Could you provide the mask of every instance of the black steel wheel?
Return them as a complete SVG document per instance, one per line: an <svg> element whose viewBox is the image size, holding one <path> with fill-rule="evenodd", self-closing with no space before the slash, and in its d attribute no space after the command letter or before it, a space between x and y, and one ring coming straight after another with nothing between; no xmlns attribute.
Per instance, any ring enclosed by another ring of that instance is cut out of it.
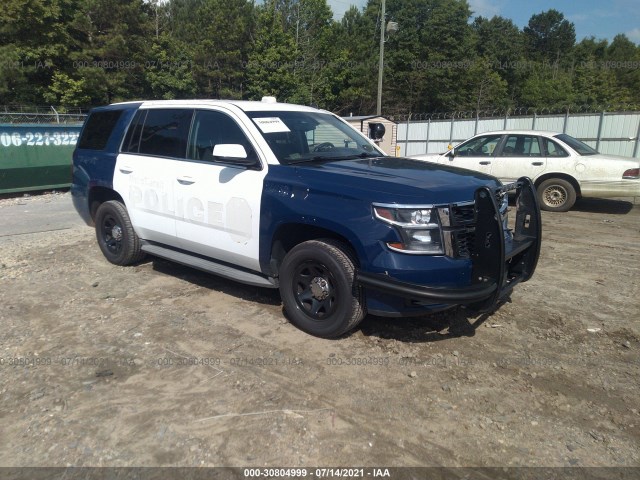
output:
<svg viewBox="0 0 640 480"><path fill-rule="evenodd" d="M138 262L144 257L144 253L140 248L140 240L134 230L125 206L121 202L115 201L108 201L103 203L98 207L95 218L96 234L98 244L103 254L108 261L117 265L127 265Z"/></svg>
<svg viewBox="0 0 640 480"><path fill-rule="evenodd" d="M366 313L362 288L354 283L355 273L354 262L344 246L330 239L306 241L293 248L286 256L280 268L280 290L285 310L293 324L312 335L327 338L335 338L354 328L364 317Z"/></svg>

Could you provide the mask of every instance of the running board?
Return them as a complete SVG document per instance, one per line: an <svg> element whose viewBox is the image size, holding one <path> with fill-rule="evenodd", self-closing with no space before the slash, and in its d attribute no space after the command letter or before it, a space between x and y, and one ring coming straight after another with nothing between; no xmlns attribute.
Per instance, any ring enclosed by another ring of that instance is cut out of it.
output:
<svg viewBox="0 0 640 480"><path fill-rule="evenodd" d="M202 258L168 248L153 244L146 243L141 246L142 250L150 254L210 273L228 279L255 286L269 288L278 288L277 280L269 278L221 264Z"/></svg>

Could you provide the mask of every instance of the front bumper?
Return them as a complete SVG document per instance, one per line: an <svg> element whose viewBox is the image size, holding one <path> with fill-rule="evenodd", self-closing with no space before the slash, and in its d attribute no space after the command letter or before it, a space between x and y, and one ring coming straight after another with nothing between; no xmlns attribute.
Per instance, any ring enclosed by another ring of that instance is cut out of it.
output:
<svg viewBox="0 0 640 480"><path fill-rule="evenodd" d="M386 294L416 302L426 302L434 304L465 305L472 309L480 311L490 311L504 298L508 296L517 284L529 280L534 273L540 253L541 235L541 216L534 185L528 177L522 177L515 183L501 187L499 191L505 193L516 190L516 215L513 235L505 235L495 191L487 187L481 187L476 191L474 208L475 224L475 244L470 258L472 263L471 284L458 287L441 287L402 282L387 275L358 271L356 281L363 286Z"/></svg>

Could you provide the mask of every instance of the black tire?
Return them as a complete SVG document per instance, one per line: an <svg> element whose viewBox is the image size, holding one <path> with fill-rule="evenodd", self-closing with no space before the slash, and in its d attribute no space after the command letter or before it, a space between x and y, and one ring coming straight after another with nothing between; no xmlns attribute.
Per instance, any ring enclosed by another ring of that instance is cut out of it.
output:
<svg viewBox="0 0 640 480"><path fill-rule="evenodd" d="M575 187L569 182L559 178L551 178L542 182L537 188L537 193L540 206L542 210L557 212L566 212L574 205L577 197Z"/></svg>
<svg viewBox="0 0 640 480"><path fill-rule="evenodd" d="M95 221L96 235L99 247L107 260L114 264L123 266L132 264L138 262L144 258L145 254L141 250L141 245L140 240L134 230L125 206L119 201L112 200L102 203L98 208L96 212Z"/></svg>
<svg viewBox="0 0 640 480"><path fill-rule="evenodd" d="M366 316L366 311L363 288L355 283L355 268L354 263L347 249L340 243L330 239L305 241L292 249L285 257L280 268L280 291L285 311L292 323L302 330L315 336L326 338L336 338L353 329Z"/></svg>

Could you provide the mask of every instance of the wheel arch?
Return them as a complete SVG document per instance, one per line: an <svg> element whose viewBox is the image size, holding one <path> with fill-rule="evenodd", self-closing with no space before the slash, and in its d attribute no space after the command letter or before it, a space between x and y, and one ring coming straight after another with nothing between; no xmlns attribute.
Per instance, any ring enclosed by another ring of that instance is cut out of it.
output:
<svg viewBox="0 0 640 480"><path fill-rule="evenodd" d="M123 198L114 190L110 188L101 186L95 186L90 189L88 197L89 210L91 218L95 224L95 217L98 207L103 203L107 201L114 200L118 201L124 204Z"/></svg>
<svg viewBox="0 0 640 480"><path fill-rule="evenodd" d="M283 260L287 253L296 246L306 241L312 240L331 239L340 243L347 249L356 266L360 265L357 249L351 241L344 235L333 230L326 228L312 225L295 223L288 223L279 226L274 233L271 243L269 261L269 265L272 275L277 276Z"/></svg>
<svg viewBox="0 0 640 480"><path fill-rule="evenodd" d="M545 173L536 178L537 179L533 182L537 190L540 184L549 179L556 178L562 179L570 183L574 187L577 197L581 197L581 191L580 186L577 180L573 177L565 173L553 172Z"/></svg>

